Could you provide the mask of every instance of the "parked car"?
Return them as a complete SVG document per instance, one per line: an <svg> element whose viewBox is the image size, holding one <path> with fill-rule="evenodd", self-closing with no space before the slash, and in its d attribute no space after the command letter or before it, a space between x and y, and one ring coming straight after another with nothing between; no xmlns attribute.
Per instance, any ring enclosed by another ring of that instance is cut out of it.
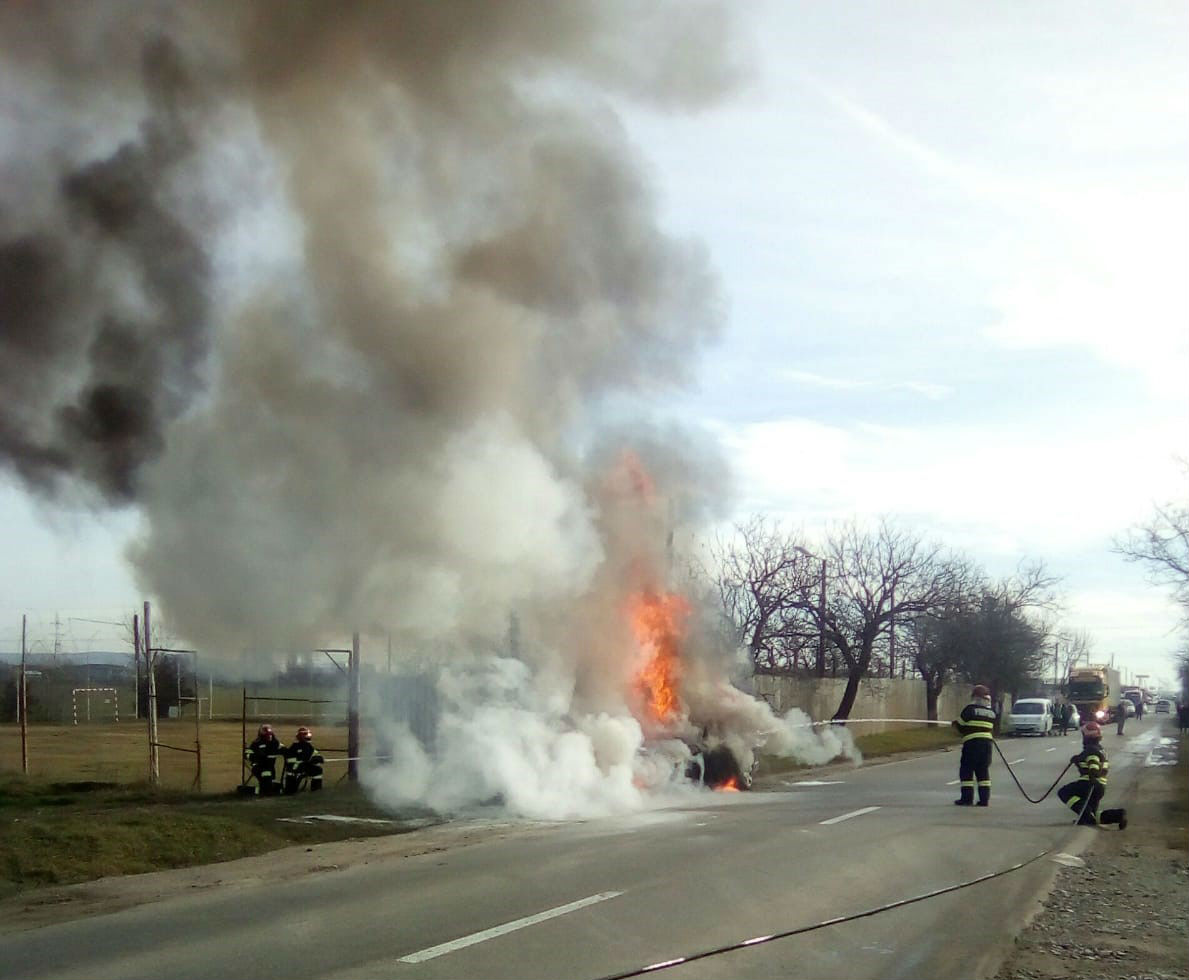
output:
<svg viewBox="0 0 1189 980"><path fill-rule="evenodd" d="M1124 698L1122 704L1123 702L1125 713L1125 717L1132 717L1136 715L1137 711L1135 703L1129 698Z"/></svg>
<svg viewBox="0 0 1189 980"><path fill-rule="evenodd" d="M1071 711L1072 711L1069 723L1070 730L1077 732L1081 725L1081 719L1080 714L1076 706L1071 705Z"/></svg>
<svg viewBox="0 0 1189 980"><path fill-rule="evenodd" d="M1016 701L1012 706L1008 716L1009 734L1024 734L1047 735L1053 731L1052 702L1047 698L1027 698Z"/></svg>
<svg viewBox="0 0 1189 980"><path fill-rule="evenodd" d="M1155 705L1155 713L1159 714L1162 713L1167 714L1171 713L1171 702L1166 699L1158 699Z"/></svg>

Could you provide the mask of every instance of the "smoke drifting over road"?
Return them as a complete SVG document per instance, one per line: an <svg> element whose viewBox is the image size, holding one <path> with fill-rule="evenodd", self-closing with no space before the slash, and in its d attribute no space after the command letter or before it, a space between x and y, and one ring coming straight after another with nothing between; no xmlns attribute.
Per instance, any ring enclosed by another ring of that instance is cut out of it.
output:
<svg viewBox="0 0 1189 980"><path fill-rule="evenodd" d="M489 657L514 610L524 627L523 675L507 696L539 722L586 739L602 787L639 742L622 710L632 642L621 620L627 592L665 584L668 528L721 506L726 478L715 449L622 420L633 398L682 383L720 326L720 302L702 249L662 231L646 175L612 107L616 99L682 112L711 105L736 82L732 28L720 3L565 2L266 2L11 4L0 9L1 85L9 109L0 144L0 376L6 396L0 423L0 462L46 496L137 505L145 528L130 557L173 630L215 655L311 646L354 629L389 635L398 651L469 665L462 679L501 671ZM653 486L646 494L618 462L629 447Z"/></svg>

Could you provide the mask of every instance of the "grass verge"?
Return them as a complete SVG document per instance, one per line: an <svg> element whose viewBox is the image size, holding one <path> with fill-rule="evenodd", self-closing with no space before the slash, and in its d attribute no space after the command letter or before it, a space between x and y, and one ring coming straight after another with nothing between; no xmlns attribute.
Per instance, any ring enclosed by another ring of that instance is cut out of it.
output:
<svg viewBox="0 0 1189 980"><path fill-rule="evenodd" d="M81 882L110 875L132 874L218 862L258 854L290 845L408 832L433 820L428 812L409 812L397 817L378 811L355 785L290 797L240 798L233 795L203 796L177 791L154 791L147 786L121 786L99 782L53 783L0 775L0 898L31 887ZM338 815L388 820L384 824L296 822L280 818L298 818L329 812Z"/></svg>

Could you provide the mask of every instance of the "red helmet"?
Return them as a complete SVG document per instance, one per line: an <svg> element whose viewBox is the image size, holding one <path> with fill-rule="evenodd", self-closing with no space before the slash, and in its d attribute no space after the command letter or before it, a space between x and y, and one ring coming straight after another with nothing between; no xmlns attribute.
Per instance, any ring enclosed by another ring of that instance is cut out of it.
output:
<svg viewBox="0 0 1189 980"><path fill-rule="evenodd" d="M302 726L297 729L296 737L298 741L312 741L312 733L311 729L305 726Z"/></svg>
<svg viewBox="0 0 1189 980"><path fill-rule="evenodd" d="M271 725L267 724L262 724L258 730L258 737L271 738L274 734Z"/></svg>
<svg viewBox="0 0 1189 980"><path fill-rule="evenodd" d="M977 698L990 698L990 691L986 686L979 684L973 687L971 694L972 697Z"/></svg>
<svg viewBox="0 0 1189 980"><path fill-rule="evenodd" d="M1091 721L1082 726L1082 733L1084 738L1091 739L1097 739L1101 737L1101 727L1095 722Z"/></svg>

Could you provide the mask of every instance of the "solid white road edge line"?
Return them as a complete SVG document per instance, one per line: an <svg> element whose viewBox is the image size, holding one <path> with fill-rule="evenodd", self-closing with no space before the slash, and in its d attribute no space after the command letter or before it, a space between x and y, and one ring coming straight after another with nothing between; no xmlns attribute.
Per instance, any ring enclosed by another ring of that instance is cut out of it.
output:
<svg viewBox="0 0 1189 980"><path fill-rule="evenodd" d="M881 808L878 806L871 806L854 811L826 820L820 821L820 825L833 825L852 818L876 811Z"/></svg>
<svg viewBox="0 0 1189 980"><path fill-rule="evenodd" d="M519 919L406 955L397 961L404 963L418 963L518 930L621 895L622 891L611 891L598 894L536 914Z"/></svg>

